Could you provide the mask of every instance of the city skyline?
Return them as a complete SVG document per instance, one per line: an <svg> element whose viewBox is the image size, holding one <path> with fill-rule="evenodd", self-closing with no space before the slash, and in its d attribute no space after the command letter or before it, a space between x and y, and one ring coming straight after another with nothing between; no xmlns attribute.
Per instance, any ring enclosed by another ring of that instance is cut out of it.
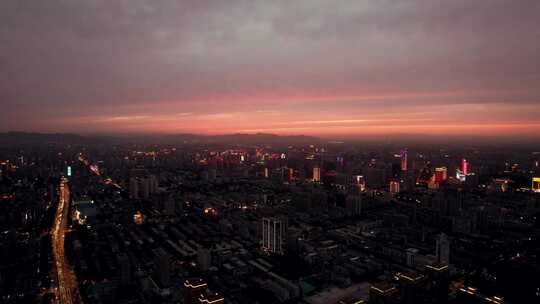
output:
<svg viewBox="0 0 540 304"><path fill-rule="evenodd" d="M182 0L54 0L44 1L0 0L0 303L83 304L256 304L499 304L540 303L540 70L540 1L396 0L240 0L218 1Z"/></svg>
<svg viewBox="0 0 540 304"><path fill-rule="evenodd" d="M275 2L237 1L211 4L192 1L157 3L145 1L116 2L88 1L81 3L54 1L38 4L4 0L0 5L0 63L6 72L0 77L3 112L0 131L99 133L186 133L209 134L249 133L301 134L319 136L350 136L400 134L505 136L536 136L540 124L539 29L537 25L540 5L537 1L499 1L481 2L459 1L409 1L405 4L386 1L347 1L339 4L321 1Z"/></svg>

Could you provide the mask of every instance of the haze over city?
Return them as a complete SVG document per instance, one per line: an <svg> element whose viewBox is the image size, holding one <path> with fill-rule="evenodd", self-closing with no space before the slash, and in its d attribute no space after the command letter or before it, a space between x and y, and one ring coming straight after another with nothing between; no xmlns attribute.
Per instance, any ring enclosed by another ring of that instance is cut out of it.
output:
<svg viewBox="0 0 540 304"><path fill-rule="evenodd" d="M24 1L9 0L0 2L0 101L2 108L0 131L96 133L186 133L207 134L258 133L355 136L360 135L419 134L442 135L536 136L540 123L540 28L538 24L540 2L532 0L514 1L339 1L193 1Z"/></svg>
<svg viewBox="0 0 540 304"><path fill-rule="evenodd" d="M531 0L129 0L0 0L0 304L519 304L540 303L540 79L540 0Z"/></svg>

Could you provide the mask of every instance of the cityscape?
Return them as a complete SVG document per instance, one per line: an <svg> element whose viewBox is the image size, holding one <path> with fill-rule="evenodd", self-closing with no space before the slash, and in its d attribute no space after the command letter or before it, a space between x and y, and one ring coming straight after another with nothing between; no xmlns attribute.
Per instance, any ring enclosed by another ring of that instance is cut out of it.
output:
<svg viewBox="0 0 540 304"><path fill-rule="evenodd" d="M0 2L0 165L0 303L81 304L150 304L527 304L540 303L540 36L538 1L413 0L404 2L359 0L231 1L58 1L39 2L8 0Z"/></svg>
<svg viewBox="0 0 540 304"><path fill-rule="evenodd" d="M540 298L538 244L540 221L540 151L526 152L529 146L459 146L435 147L428 145L402 147L374 142L351 143L322 141L315 138L276 137L272 144L265 144L267 135L252 135L242 144L230 144L231 137L208 141L183 137L168 143L151 144L145 140L108 139L109 143L93 143L99 138L21 133L3 142L1 167L2 229L2 300L8 303L277 303L536 303Z"/></svg>

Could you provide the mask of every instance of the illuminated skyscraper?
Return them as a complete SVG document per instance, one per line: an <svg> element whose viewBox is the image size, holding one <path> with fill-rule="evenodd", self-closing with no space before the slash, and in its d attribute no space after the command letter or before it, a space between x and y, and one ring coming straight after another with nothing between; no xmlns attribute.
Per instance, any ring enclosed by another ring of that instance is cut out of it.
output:
<svg viewBox="0 0 540 304"><path fill-rule="evenodd" d="M437 167L439 168L435 168L435 182L440 184L440 183L444 182L447 178L447 168L445 167Z"/></svg>
<svg viewBox="0 0 540 304"><path fill-rule="evenodd" d="M391 180L389 184L389 189L390 193L395 194L399 193L400 191L400 182L397 180Z"/></svg>
<svg viewBox="0 0 540 304"><path fill-rule="evenodd" d="M288 181L291 182L294 180L294 169L292 168L288 168Z"/></svg>
<svg viewBox="0 0 540 304"><path fill-rule="evenodd" d="M286 223L282 219L273 217L271 218L263 218L262 223L262 247L265 251L277 254L283 254L283 241L285 234L286 227Z"/></svg>
<svg viewBox="0 0 540 304"><path fill-rule="evenodd" d="M465 174L465 177L468 173L468 162L464 157L461 161L461 164L460 169L464 176Z"/></svg>
<svg viewBox="0 0 540 304"><path fill-rule="evenodd" d="M408 165L408 153L407 149L402 149L400 154L401 158L401 170L403 171L407 171Z"/></svg>
<svg viewBox="0 0 540 304"><path fill-rule="evenodd" d="M537 193L540 193L540 177L533 177L532 180L532 190Z"/></svg>
<svg viewBox="0 0 540 304"><path fill-rule="evenodd" d="M313 168L313 182L320 182L321 180L321 168L317 166Z"/></svg>
<svg viewBox="0 0 540 304"><path fill-rule="evenodd" d="M461 161L459 169L456 170L456 178L461 181L464 182L466 181L466 178L468 174L468 167L469 165L467 160L463 158Z"/></svg>
<svg viewBox="0 0 540 304"><path fill-rule="evenodd" d="M366 190L366 184L364 176L360 175L354 175L353 178L353 183L357 188L358 191L363 192Z"/></svg>

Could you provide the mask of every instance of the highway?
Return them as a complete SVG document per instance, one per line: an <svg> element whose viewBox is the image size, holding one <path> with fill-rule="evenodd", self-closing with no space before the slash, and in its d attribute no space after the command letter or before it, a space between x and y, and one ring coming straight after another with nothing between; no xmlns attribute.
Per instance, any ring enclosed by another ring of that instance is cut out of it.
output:
<svg viewBox="0 0 540 304"><path fill-rule="evenodd" d="M96 165L91 164L89 160L85 158L81 153L78 158L84 165L88 167L89 170L98 176L100 176L102 180L105 184L114 186L115 187L119 190L123 190L121 186L110 178L102 175L98 166Z"/></svg>
<svg viewBox="0 0 540 304"><path fill-rule="evenodd" d="M57 286L55 289L55 303L67 304L76 303L82 303L78 290L78 284L76 276L65 256L64 244L66 229L69 213L69 204L70 192L66 182L68 182L66 178L62 178L59 187L59 201L51 233L52 233L52 246L57 282Z"/></svg>

